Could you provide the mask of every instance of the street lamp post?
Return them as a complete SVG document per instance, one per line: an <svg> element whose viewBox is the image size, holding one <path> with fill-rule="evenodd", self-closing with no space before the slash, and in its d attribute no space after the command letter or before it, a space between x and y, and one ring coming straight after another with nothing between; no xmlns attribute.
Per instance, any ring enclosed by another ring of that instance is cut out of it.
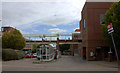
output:
<svg viewBox="0 0 120 73"><path fill-rule="evenodd" d="M120 73L120 64L118 55L116 47L113 36L112 32L111 35L112 39L115 52L118 64L118 69L119 73Z"/></svg>

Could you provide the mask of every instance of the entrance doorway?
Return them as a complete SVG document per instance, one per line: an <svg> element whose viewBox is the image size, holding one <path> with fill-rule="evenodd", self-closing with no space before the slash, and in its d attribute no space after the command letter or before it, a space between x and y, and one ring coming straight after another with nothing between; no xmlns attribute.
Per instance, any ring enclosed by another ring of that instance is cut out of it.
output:
<svg viewBox="0 0 120 73"><path fill-rule="evenodd" d="M74 56L78 56L78 49L74 49Z"/></svg>
<svg viewBox="0 0 120 73"><path fill-rule="evenodd" d="M100 60L98 61L103 60L104 60L104 49L102 48L98 48L100 49L96 48L96 60Z"/></svg>
<svg viewBox="0 0 120 73"><path fill-rule="evenodd" d="M86 60L86 47L83 47L83 59Z"/></svg>

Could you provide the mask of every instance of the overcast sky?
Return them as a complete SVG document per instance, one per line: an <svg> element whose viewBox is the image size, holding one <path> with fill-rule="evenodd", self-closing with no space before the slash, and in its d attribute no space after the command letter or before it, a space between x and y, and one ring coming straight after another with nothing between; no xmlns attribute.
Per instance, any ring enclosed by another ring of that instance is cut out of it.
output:
<svg viewBox="0 0 120 73"><path fill-rule="evenodd" d="M14 27L18 29L23 33L38 34L45 34L56 33L60 33L73 32L74 30L75 29L79 27L79 22L81 18L81 11L85 2L85 0L43 0L45 1L41 0L40 2L34 2L31 0L28 2L29 1L23 2L3 2L2 5L2 26L10 26ZM19 1L21 0L17 0Z"/></svg>

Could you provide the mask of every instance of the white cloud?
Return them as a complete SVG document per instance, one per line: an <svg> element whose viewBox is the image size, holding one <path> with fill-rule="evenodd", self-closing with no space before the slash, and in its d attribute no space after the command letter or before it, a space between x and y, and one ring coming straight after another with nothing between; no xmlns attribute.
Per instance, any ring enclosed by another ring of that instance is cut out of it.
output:
<svg viewBox="0 0 120 73"><path fill-rule="evenodd" d="M0 0L3 2L79 2L81 0ZM82 0L81 1L82 3ZM87 0L85 0L85 1L86 1Z"/></svg>
<svg viewBox="0 0 120 73"><path fill-rule="evenodd" d="M75 31L77 29L81 29L79 27L72 30Z"/></svg>
<svg viewBox="0 0 120 73"><path fill-rule="evenodd" d="M82 0L74 0L76 1L70 0L62 0L64 2L59 2L60 0L51 0L51 2L48 1L50 0L46 0L46 2L5 2L1 4L3 4L2 9L3 7L2 13L3 11L3 18L2 16L3 25L10 25L17 28L22 29L29 29L27 28L31 29L35 26L44 25L56 26L61 24L64 25L76 20L80 20L81 16L79 15L81 15L81 11L84 4L84 1ZM8 0L4 0L2 1L6 1ZM38 25L35 25L36 24Z"/></svg>
<svg viewBox="0 0 120 73"><path fill-rule="evenodd" d="M21 30L19 31L23 34L29 34L29 32L26 32Z"/></svg>
<svg viewBox="0 0 120 73"><path fill-rule="evenodd" d="M0 1L0 28L2 25L2 3ZM0 29L1 31L1 27Z"/></svg>
<svg viewBox="0 0 120 73"><path fill-rule="evenodd" d="M54 29L49 29L48 31L53 34L59 33L63 33L67 32L67 30L56 28L52 28Z"/></svg>
<svg viewBox="0 0 120 73"><path fill-rule="evenodd" d="M120 0L85 0L88 2L118 2Z"/></svg>

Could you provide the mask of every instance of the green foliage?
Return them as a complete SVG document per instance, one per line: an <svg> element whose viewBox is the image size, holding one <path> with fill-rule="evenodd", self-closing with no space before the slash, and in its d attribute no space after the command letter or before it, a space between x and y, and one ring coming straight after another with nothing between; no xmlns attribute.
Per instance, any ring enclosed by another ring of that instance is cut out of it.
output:
<svg viewBox="0 0 120 73"><path fill-rule="evenodd" d="M10 36L8 32L7 32L3 34L2 37L2 47L5 48L10 48L10 46L9 42Z"/></svg>
<svg viewBox="0 0 120 73"><path fill-rule="evenodd" d="M16 29L12 32L7 33L9 32L7 32L2 35L2 47L5 48L19 49L23 49L25 46L25 40L23 36L22 35L19 30Z"/></svg>
<svg viewBox="0 0 120 73"><path fill-rule="evenodd" d="M35 53L37 49L38 45L39 44L33 44L33 47L32 52Z"/></svg>
<svg viewBox="0 0 120 73"><path fill-rule="evenodd" d="M6 61L9 60L16 60L17 58L17 53L12 49L3 49L2 52L2 59Z"/></svg>
<svg viewBox="0 0 120 73"><path fill-rule="evenodd" d="M2 60L6 61L13 60L18 60L26 57L26 54L22 51L13 51L15 50L8 48L10 49L2 49Z"/></svg>
<svg viewBox="0 0 120 73"><path fill-rule="evenodd" d="M106 26L110 23L114 24L113 25L114 30L113 34L114 38L117 48L120 48L119 43L120 43L119 39L120 41L120 28L119 30L120 26L120 2L116 3L114 3L110 9L106 12L104 20L105 20L105 25L103 25L103 29L104 41L109 45L107 46L113 47L112 42L112 40L110 34L108 34L107 29L107 27Z"/></svg>
<svg viewBox="0 0 120 73"><path fill-rule="evenodd" d="M15 53L17 53L17 57L18 61L20 59L22 59L26 57L26 54L22 51L18 51Z"/></svg>
<svg viewBox="0 0 120 73"><path fill-rule="evenodd" d="M71 46L70 44L62 44L58 47L60 47L60 51L63 52L66 50L68 50L72 47Z"/></svg>
<svg viewBox="0 0 120 73"><path fill-rule="evenodd" d="M38 47L36 48L38 48L43 45L47 45L51 47L53 47L49 44L40 44L36 46Z"/></svg>

